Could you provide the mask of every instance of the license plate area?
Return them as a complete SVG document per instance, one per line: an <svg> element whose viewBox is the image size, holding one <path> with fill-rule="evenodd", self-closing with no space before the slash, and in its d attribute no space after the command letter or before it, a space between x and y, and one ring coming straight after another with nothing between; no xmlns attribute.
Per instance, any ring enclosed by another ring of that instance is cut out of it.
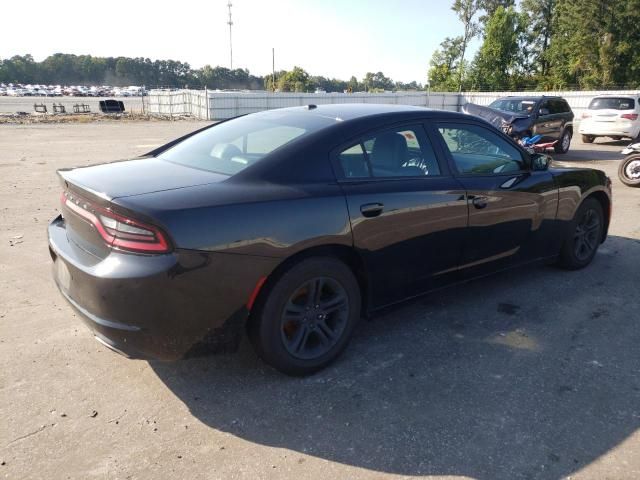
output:
<svg viewBox="0 0 640 480"><path fill-rule="evenodd" d="M65 293L69 292L71 281L71 274L66 264L57 257L54 261L54 274L60 287Z"/></svg>

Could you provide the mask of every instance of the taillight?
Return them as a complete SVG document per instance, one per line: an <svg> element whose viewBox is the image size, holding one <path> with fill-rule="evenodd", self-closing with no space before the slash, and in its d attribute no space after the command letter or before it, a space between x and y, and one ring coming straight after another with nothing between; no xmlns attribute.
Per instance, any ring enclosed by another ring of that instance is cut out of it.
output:
<svg viewBox="0 0 640 480"><path fill-rule="evenodd" d="M582 115L582 119L592 118L591 117L591 113L585 112L583 112Z"/></svg>
<svg viewBox="0 0 640 480"><path fill-rule="evenodd" d="M83 198L73 193L66 191L62 194L61 201L64 206L89 222L97 231L109 247L141 253L166 253L171 249L165 236L158 228L116 213L108 209L98 206Z"/></svg>
<svg viewBox="0 0 640 480"><path fill-rule="evenodd" d="M630 114L621 114L621 118L633 121L635 121L637 120L639 115L637 113L634 113Z"/></svg>

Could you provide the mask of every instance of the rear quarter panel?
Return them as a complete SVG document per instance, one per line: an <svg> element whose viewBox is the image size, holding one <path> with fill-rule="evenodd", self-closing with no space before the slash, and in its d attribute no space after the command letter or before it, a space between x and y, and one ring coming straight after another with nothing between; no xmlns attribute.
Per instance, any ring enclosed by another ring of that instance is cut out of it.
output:
<svg viewBox="0 0 640 480"><path fill-rule="evenodd" d="M338 185L325 183L299 185L243 184L206 185L171 191L154 193L118 199L114 203L154 219L168 232L177 248L203 251L285 258L310 247L332 244L352 246L352 239L349 218L344 197Z"/></svg>

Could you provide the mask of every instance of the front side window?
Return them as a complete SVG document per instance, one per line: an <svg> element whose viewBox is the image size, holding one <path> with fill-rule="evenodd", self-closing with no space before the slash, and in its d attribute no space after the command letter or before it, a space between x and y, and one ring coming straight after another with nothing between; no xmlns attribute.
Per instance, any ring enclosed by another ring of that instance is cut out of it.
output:
<svg viewBox="0 0 640 480"><path fill-rule="evenodd" d="M521 152L505 139L485 128L473 125L446 126L442 125L438 129L449 151L459 173L481 175L506 173L519 171L524 169L524 161Z"/></svg>
<svg viewBox="0 0 640 480"><path fill-rule="evenodd" d="M367 137L357 144L345 150L338 155L344 175L348 178L377 177L419 177L441 175L434 151L421 125L414 127L402 127L397 129L385 131L375 135Z"/></svg>

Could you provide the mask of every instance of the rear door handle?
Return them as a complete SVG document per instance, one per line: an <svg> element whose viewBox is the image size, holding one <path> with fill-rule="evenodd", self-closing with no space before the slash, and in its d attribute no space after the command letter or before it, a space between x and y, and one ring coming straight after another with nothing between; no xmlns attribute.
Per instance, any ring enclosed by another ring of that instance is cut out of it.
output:
<svg viewBox="0 0 640 480"><path fill-rule="evenodd" d="M381 203L369 203L361 205L360 210L362 215L369 218L378 216L382 213L384 209L384 205Z"/></svg>
<svg viewBox="0 0 640 480"><path fill-rule="evenodd" d="M475 196L477 197L473 197L472 203L476 209L482 209L486 207L488 203L488 198L484 196Z"/></svg>

